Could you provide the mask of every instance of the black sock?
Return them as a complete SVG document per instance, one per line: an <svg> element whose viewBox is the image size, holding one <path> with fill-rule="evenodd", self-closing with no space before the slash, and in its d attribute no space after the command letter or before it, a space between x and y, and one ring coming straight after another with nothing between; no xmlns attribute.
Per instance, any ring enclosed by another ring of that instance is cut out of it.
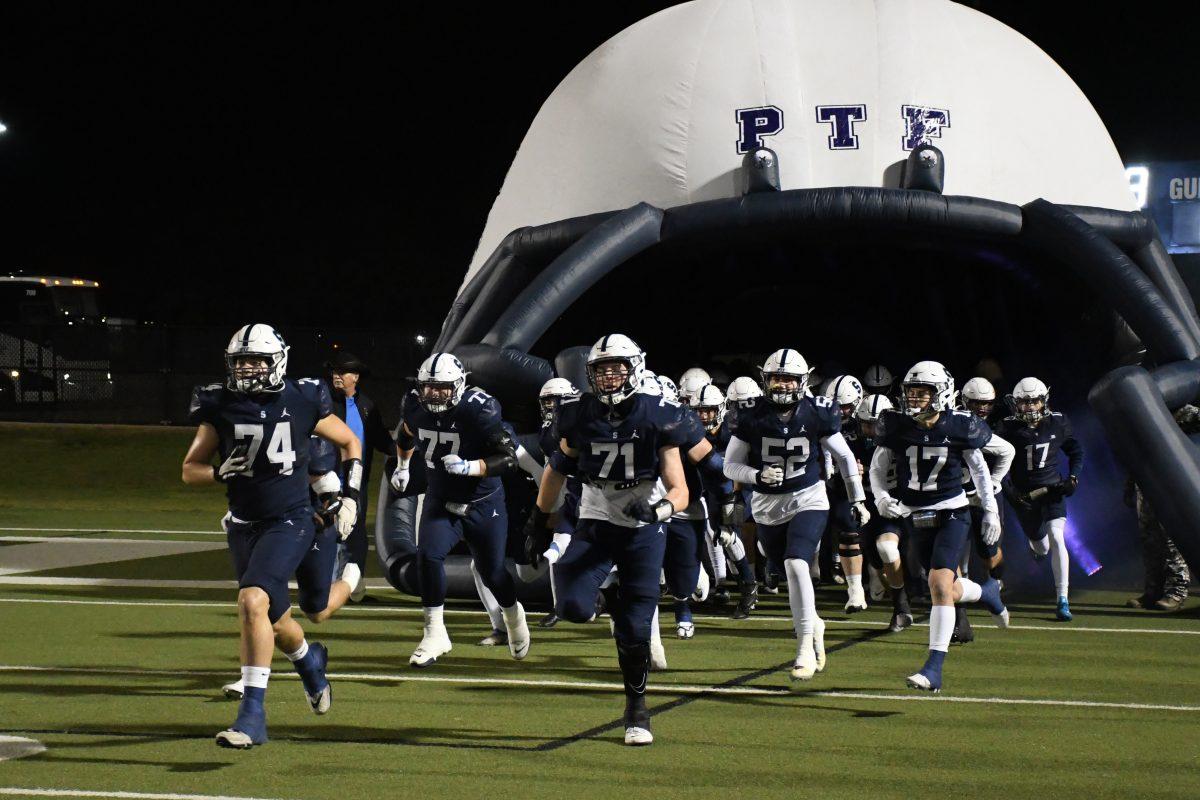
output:
<svg viewBox="0 0 1200 800"><path fill-rule="evenodd" d="M641 642L633 644L624 644L618 641L617 646L619 664L621 669L627 702L625 718L626 725L636 725L640 727L648 727L649 716L645 701L645 694L650 658L650 642Z"/></svg>
<svg viewBox="0 0 1200 800"><path fill-rule="evenodd" d="M903 587L890 589L892 597L893 607L894 613L911 614L907 594L905 588Z"/></svg>
<svg viewBox="0 0 1200 800"><path fill-rule="evenodd" d="M1003 562L998 565L989 569L989 574L991 578L1002 581L1005 569L1005 565Z"/></svg>

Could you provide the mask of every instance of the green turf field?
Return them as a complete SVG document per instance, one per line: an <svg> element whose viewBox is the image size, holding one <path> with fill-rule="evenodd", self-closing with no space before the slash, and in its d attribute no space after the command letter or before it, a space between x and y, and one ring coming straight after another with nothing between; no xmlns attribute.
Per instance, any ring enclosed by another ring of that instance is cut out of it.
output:
<svg viewBox="0 0 1200 800"><path fill-rule="evenodd" d="M48 748L39 755L0 762L0 796L305 798L648 797L913 798L934 793L975 798L1178 798L1195 796L1200 772L1200 625L1194 600L1182 615L1153 615L1121 607L1129 592L1076 591L1074 623L1055 623L1043 597L1010 601L1015 628L1000 632L975 610L976 643L950 651L944 693L935 698L906 691L902 679L924 661L927 627L887 635L880 607L848 619L841 611L844 589L818 590L830 653L827 670L799 693L789 692L786 669L794 650L785 595L766 598L753 619L737 623L701 609L693 641L666 640L670 670L651 676L655 745L639 750L620 745L622 698L607 623L535 629L530 657L522 663L473 643L487 632L487 617L464 603L446 615L455 650L429 671L410 670L406 658L421 636L418 602L384 589L309 634L329 645L335 706L327 717L313 717L285 659L277 659L268 699L272 743L245 753L218 749L211 737L233 719L236 705L220 697L220 685L237 676L236 625L227 559L213 530L223 508L219 492L189 491L178 481L178 464L190 435L180 430L0 426L0 459L28 466L5 475L0 502L0 735L35 738ZM2 573L12 565L55 554L60 547L93 549L103 561Z"/></svg>

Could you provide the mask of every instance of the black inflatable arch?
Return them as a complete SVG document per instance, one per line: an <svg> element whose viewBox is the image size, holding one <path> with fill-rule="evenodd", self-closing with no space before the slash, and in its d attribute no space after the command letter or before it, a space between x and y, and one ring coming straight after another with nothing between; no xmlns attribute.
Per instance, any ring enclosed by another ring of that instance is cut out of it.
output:
<svg viewBox="0 0 1200 800"><path fill-rule="evenodd" d="M1063 265L1114 311L1145 348L1154 370L1121 366L1094 385L1088 397L1117 456L1132 472L1191 566L1200 570L1200 449L1176 427L1170 412L1200 395L1200 317L1152 222L1137 212L1054 204L1040 198L1022 207L976 197L946 196L927 190L863 187L773 190L769 180L746 180L753 193L662 210L641 202L627 209L518 229L505 238L455 300L434 347L455 352L474 374L474 380L497 395L519 430L534 430L536 388L554 373L581 382L584 347L562 350L552 363L528 352L551 325L604 276L643 252L681 242L767 238L780 235L950 237L983 244L1031 248ZM464 566L450 582L454 594L474 595ZM388 558L387 532L378 536L381 560Z"/></svg>

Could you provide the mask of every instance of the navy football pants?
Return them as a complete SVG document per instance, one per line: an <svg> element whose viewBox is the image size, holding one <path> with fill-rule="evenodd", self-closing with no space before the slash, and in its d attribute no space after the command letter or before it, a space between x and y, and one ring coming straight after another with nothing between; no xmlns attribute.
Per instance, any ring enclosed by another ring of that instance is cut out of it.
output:
<svg viewBox="0 0 1200 800"><path fill-rule="evenodd" d="M595 601L598 591L614 565L618 568L617 602L609 610L614 622L615 636L619 643L629 646L649 642L652 618L660 596L659 582L666 546L666 523L655 523L637 528L622 527L606 521L581 519L567 551L553 569L557 603L557 615L573 623L587 622L595 612Z"/></svg>
<svg viewBox="0 0 1200 800"><path fill-rule="evenodd" d="M920 564L925 570L940 569L947 569L955 571L959 568L960 558L967 543L971 520L968 505L956 509L939 511L939 525L933 528L913 528L911 517L906 517L901 520L907 534L917 537L913 540L916 545Z"/></svg>
<svg viewBox="0 0 1200 800"><path fill-rule="evenodd" d="M269 597L269 619L273 625L286 614L290 607L288 583L317 542L310 508L306 505L281 518L245 523L236 523L227 518L224 522L228 545L240 588L257 587L263 590ZM327 598L332 569L330 565L325 573L324 593ZM336 547L328 547L329 551L336 555Z"/></svg>
<svg viewBox="0 0 1200 800"><path fill-rule="evenodd" d="M446 510L445 501L430 494L425 495L418 532L417 560L420 577L422 605L426 607L443 606L446 596L445 558L460 539L465 539L482 580L502 607L511 607L516 601L515 585L505 566L508 523L504 494L501 488L491 494L469 504L466 516L459 516Z"/></svg>
<svg viewBox="0 0 1200 800"><path fill-rule="evenodd" d="M776 525L757 524L757 539L769 561L782 567L786 559L802 559L811 566L825 529L828 517L828 509L800 511L788 522Z"/></svg>
<svg viewBox="0 0 1200 800"><path fill-rule="evenodd" d="M667 536L663 564L668 592L677 599L688 599L696 589L706 542L704 520L671 519L667 524Z"/></svg>

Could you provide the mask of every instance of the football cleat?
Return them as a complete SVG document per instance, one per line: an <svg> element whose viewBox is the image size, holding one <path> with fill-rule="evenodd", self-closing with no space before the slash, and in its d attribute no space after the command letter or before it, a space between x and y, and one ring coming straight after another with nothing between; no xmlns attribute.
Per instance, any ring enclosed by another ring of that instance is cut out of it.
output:
<svg viewBox="0 0 1200 800"><path fill-rule="evenodd" d="M933 693L940 693L941 689L941 675L940 670L936 671L924 668L920 671L907 677L906 681L906 685L910 688Z"/></svg>
<svg viewBox="0 0 1200 800"><path fill-rule="evenodd" d="M311 676L302 673L302 682L305 686L305 693L311 708L318 715L324 715L330 710L332 699L331 686L325 675L328 658L328 650L322 643L313 643L308 650L313 661L311 668Z"/></svg>
<svg viewBox="0 0 1200 800"><path fill-rule="evenodd" d="M737 607L732 616L733 619L745 619L750 617L752 612L756 606L758 601L758 588L757 583L747 583L740 586L740 595Z"/></svg>
<svg viewBox="0 0 1200 800"><path fill-rule="evenodd" d="M538 626L544 628L552 628L559 622L559 618L556 613L552 611L539 621Z"/></svg>
<svg viewBox="0 0 1200 800"><path fill-rule="evenodd" d="M1007 627L1007 611L1000 595L1000 585L995 579L989 578L981 584L981 592L980 603L995 617L1003 616L1006 622L999 627Z"/></svg>
<svg viewBox="0 0 1200 800"><path fill-rule="evenodd" d="M1171 613L1179 610L1186 601L1186 598L1182 598L1176 595L1167 595L1154 602L1151 607L1156 610Z"/></svg>
<svg viewBox="0 0 1200 800"><path fill-rule="evenodd" d="M997 627L1000 628L1005 629L1010 627L1010 616L1008 611L1005 607L999 614L993 614L993 620Z"/></svg>
<svg viewBox="0 0 1200 800"><path fill-rule="evenodd" d="M452 647L447 631L443 625L434 626L426 625L422 640L411 656L409 661L410 665L421 668L433 665L439 657L451 651Z"/></svg>
<svg viewBox="0 0 1200 800"><path fill-rule="evenodd" d="M632 726L625 729L624 744L632 746L643 746L653 744L653 736L650 730L636 726Z"/></svg>
<svg viewBox="0 0 1200 800"><path fill-rule="evenodd" d="M499 646L508 644L508 636L506 630L497 629L493 629L490 634L479 641L477 645L484 646Z"/></svg>
<svg viewBox="0 0 1200 800"><path fill-rule="evenodd" d="M681 639L690 639L694 637L695 631L695 624L691 621L679 621L677 624L677 636Z"/></svg>
<svg viewBox="0 0 1200 800"><path fill-rule="evenodd" d="M730 600L730 595L728 590L723 587L718 587L711 592L709 598L710 604L714 606L724 606L728 604Z"/></svg>
<svg viewBox="0 0 1200 800"><path fill-rule="evenodd" d="M216 735L215 741L218 746L235 749L248 749L256 745L262 745L268 741L265 711L260 701L248 701L243 699L237 718L232 726Z"/></svg>
<svg viewBox="0 0 1200 800"><path fill-rule="evenodd" d="M502 609L505 624L507 632L508 645L510 654L514 660L523 660L527 655L530 649L531 637L523 607L518 601L510 608Z"/></svg>
<svg viewBox="0 0 1200 800"><path fill-rule="evenodd" d="M826 652L824 639L826 624L820 617L816 617L814 621L814 630L813 645L816 662L816 672L822 672L826 665Z"/></svg>
<svg viewBox="0 0 1200 800"><path fill-rule="evenodd" d="M897 633L913 625L914 620L911 613L899 612L894 612L889 628L890 632Z"/></svg>
<svg viewBox="0 0 1200 800"><path fill-rule="evenodd" d="M239 700L243 697L244 691L244 685L242 679L239 678L237 681L227 684L222 687L222 694L228 699L234 699Z"/></svg>
<svg viewBox="0 0 1200 800"><path fill-rule="evenodd" d="M956 618L950 641L951 644L968 644L974 641L974 636L972 628L965 612L961 607L956 607Z"/></svg>
<svg viewBox="0 0 1200 800"><path fill-rule="evenodd" d="M764 583L763 590L769 594L779 594L780 575L779 575L768 570L764 576Z"/></svg>
<svg viewBox="0 0 1200 800"><path fill-rule="evenodd" d="M697 602L704 602L708 597L711 584L707 571L702 567L699 571L697 585L691 597Z"/></svg>
<svg viewBox="0 0 1200 800"><path fill-rule="evenodd" d="M1060 621L1071 621L1073 617L1069 607L1068 597L1064 596L1059 596L1056 608L1056 618Z"/></svg>
<svg viewBox="0 0 1200 800"><path fill-rule="evenodd" d="M793 683L810 681L818 671L815 653L811 643L805 643L801 647L790 672L790 678Z"/></svg>
<svg viewBox="0 0 1200 800"><path fill-rule="evenodd" d="M652 744L653 736L650 730L650 715L645 703L644 695L640 695L635 698L628 698L624 715L625 734L624 743L631 746L642 746Z"/></svg>
<svg viewBox="0 0 1200 800"><path fill-rule="evenodd" d="M868 606L865 593L860 584L858 587L852 586L848 587L848 599L844 608L845 612L851 614L867 610Z"/></svg>

